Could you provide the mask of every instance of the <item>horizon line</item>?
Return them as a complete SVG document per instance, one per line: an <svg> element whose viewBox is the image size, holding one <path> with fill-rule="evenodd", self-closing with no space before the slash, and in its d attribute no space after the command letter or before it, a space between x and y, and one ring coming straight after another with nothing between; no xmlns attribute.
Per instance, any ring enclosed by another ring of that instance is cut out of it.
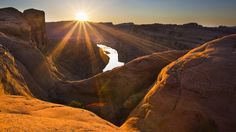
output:
<svg viewBox="0 0 236 132"><path fill-rule="evenodd" d="M209 25L201 24L197 22L193 22L179 23L161 23L155 22L157 23L153 22L155 23L143 23L127 22L119 22L115 23L117 22L107 21L87 21L85 22L92 23L111 23L113 25L127 24L142 25L152 25L156 24L165 25L173 25L182 26L188 24L196 24L203 27L213 28L216 27L214 28L225 27L233 28L235 27L236 29L236 24L234 25ZM54 21L45 21L45 23L49 23L64 22L70 22L75 21L75 22L79 20L56 20Z"/></svg>

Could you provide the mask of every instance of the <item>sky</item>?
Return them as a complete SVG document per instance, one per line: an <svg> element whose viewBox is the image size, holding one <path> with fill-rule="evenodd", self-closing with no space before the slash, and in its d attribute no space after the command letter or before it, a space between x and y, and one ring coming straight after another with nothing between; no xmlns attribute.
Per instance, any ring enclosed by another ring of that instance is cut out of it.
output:
<svg viewBox="0 0 236 132"><path fill-rule="evenodd" d="M137 24L161 23L168 24L182 24L192 22L196 22L203 25L208 26L217 26L221 25L232 26L236 26L236 0L0 0L0 8L7 7L14 7L21 11L29 8L33 8L37 9L44 10L46 14L46 21L48 22L52 21L73 20L75 19L77 13L81 11L87 13L90 21L99 22L111 22L115 23L133 22Z"/></svg>

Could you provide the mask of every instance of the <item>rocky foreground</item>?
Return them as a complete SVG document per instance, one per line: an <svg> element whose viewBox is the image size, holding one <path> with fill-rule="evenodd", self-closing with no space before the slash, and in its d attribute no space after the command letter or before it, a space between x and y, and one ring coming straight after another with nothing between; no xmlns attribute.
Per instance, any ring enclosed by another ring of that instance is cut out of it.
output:
<svg viewBox="0 0 236 132"><path fill-rule="evenodd" d="M77 109L56 104L45 102L31 97L13 96L0 96L0 127L1 131L62 131L60 132L69 131L99 131L103 130L104 131L119 131L119 128L104 120L100 118L96 115L88 111L81 109Z"/></svg>
<svg viewBox="0 0 236 132"><path fill-rule="evenodd" d="M13 8L0 9L0 123L0 131L108 131L133 131L154 132L158 131L167 132L177 131L186 132L207 132L211 131L216 132L232 132L236 131L236 115L234 111L236 110L236 68L236 35L230 35L206 43L190 51L182 50L171 50L155 53L135 59L121 67L116 68L111 71L99 74L87 79L81 80L70 81L71 78L75 79L74 75L68 74L64 74L66 70L61 69L56 59L51 56L54 50L47 50L48 44L47 37L45 33L44 12L32 9L25 11L22 13ZM73 54L75 53L67 53L71 50L66 49L64 53ZM122 127L118 127L108 122L109 121Z"/></svg>

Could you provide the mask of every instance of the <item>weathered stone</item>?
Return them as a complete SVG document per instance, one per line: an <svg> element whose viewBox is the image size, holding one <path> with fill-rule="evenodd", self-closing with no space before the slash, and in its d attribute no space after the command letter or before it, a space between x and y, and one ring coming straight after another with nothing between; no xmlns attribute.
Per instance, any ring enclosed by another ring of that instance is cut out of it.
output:
<svg viewBox="0 0 236 132"><path fill-rule="evenodd" d="M122 127L130 130L130 131L157 132L155 131L169 132L177 130L183 132L210 131L231 132L236 131L236 112L236 97L235 99L236 91L236 68L235 70L236 62L236 35L231 35L207 43L199 47L194 49L176 61L165 67L160 74L156 83L138 106L131 114L125 123Z"/></svg>

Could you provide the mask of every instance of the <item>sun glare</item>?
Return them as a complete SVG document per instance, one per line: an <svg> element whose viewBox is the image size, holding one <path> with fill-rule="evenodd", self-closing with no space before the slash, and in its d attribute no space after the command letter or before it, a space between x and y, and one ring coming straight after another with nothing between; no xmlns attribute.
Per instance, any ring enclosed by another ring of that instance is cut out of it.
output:
<svg viewBox="0 0 236 132"><path fill-rule="evenodd" d="M79 21L88 21L88 15L84 12L80 12L76 14L76 19Z"/></svg>

